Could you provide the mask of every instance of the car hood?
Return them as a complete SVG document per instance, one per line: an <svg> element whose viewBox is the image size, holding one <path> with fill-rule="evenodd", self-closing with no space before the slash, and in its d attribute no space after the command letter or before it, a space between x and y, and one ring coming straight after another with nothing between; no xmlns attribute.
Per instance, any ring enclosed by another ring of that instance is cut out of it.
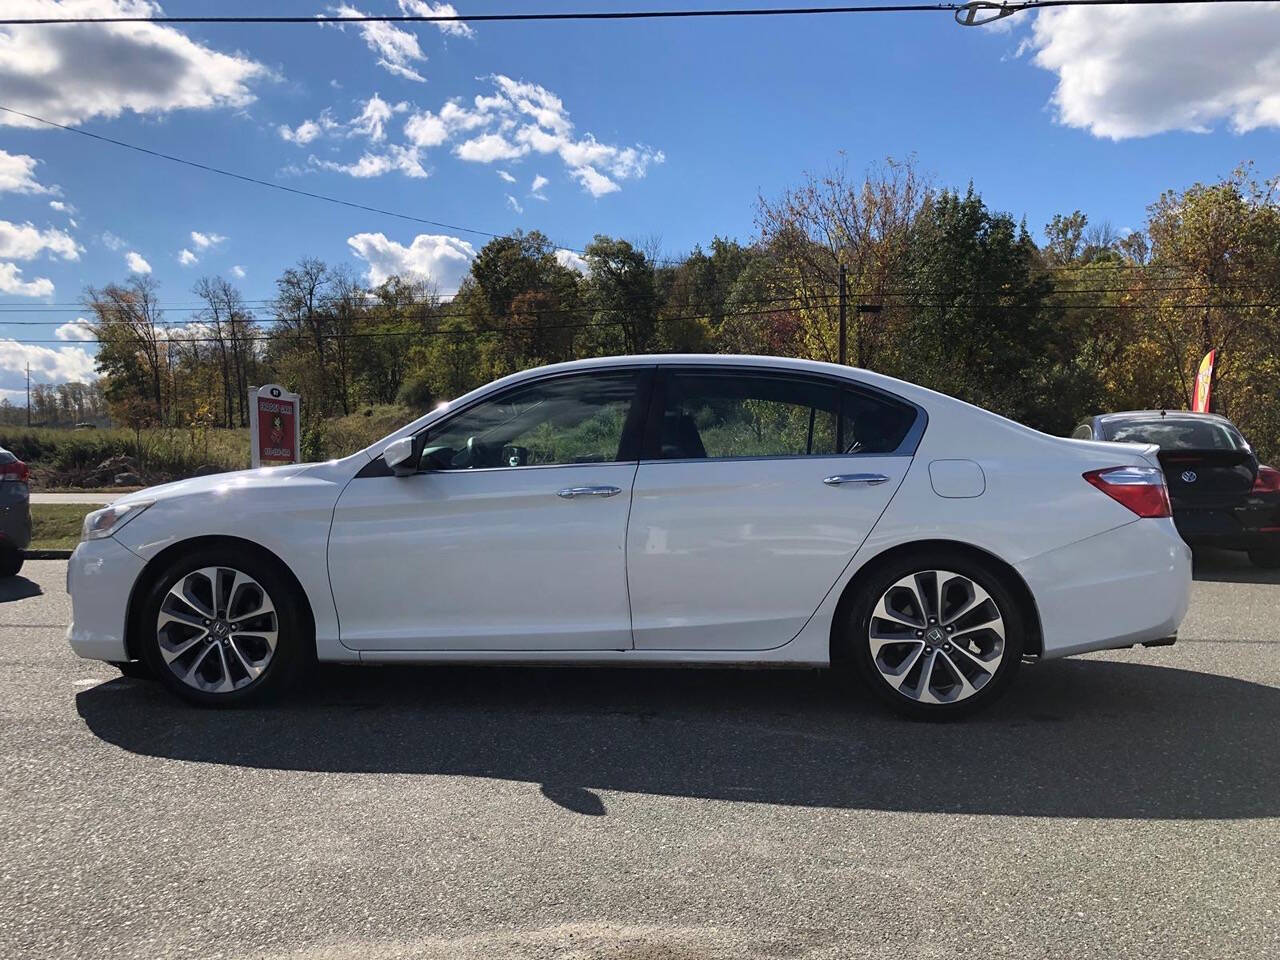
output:
<svg viewBox="0 0 1280 960"><path fill-rule="evenodd" d="M286 483L295 478L311 471L321 465L312 463L270 467L213 474L150 487L131 493L116 500L115 504L126 504L143 501L147 502L169 500L194 494L263 487Z"/></svg>

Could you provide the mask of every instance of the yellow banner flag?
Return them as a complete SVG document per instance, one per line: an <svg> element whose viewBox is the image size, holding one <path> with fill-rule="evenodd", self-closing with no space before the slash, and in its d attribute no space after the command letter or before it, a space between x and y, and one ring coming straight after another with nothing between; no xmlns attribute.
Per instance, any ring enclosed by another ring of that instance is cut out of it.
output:
<svg viewBox="0 0 1280 960"><path fill-rule="evenodd" d="M1209 351L1202 360L1195 381L1192 411L1197 412L1209 412L1210 397L1216 353L1216 349Z"/></svg>

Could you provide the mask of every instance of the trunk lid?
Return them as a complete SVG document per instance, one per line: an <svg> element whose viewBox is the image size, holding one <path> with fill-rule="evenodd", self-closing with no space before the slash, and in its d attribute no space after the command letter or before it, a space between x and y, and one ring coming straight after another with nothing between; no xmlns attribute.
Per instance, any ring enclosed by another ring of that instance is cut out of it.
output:
<svg viewBox="0 0 1280 960"><path fill-rule="evenodd" d="M1249 450L1199 450L1177 449L1159 452L1158 457L1165 474L1173 507L1230 507L1249 496L1257 475L1257 459Z"/></svg>

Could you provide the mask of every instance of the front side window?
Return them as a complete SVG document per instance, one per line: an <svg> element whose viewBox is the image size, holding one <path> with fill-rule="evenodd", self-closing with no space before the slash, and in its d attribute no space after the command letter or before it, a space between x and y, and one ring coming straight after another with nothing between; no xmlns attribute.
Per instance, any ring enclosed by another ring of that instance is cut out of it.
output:
<svg viewBox="0 0 1280 960"><path fill-rule="evenodd" d="M890 453L899 446L917 416L913 408L901 403L811 379L763 374L674 372L667 377L662 422L658 426L657 453L660 459L711 459L744 457L829 456L844 453Z"/></svg>
<svg viewBox="0 0 1280 960"><path fill-rule="evenodd" d="M517 388L468 409L428 432L420 464L422 470L440 470L559 465L612 462L618 460L626 422L636 393L639 371L565 377Z"/></svg>

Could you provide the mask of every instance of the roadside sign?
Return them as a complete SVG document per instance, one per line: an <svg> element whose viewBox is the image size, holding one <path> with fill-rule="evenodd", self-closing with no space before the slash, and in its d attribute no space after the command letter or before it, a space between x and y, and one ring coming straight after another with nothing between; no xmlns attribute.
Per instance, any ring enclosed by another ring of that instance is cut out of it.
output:
<svg viewBox="0 0 1280 960"><path fill-rule="evenodd" d="M253 468L300 462L300 395L285 391L280 385L269 384L249 390L251 459Z"/></svg>

